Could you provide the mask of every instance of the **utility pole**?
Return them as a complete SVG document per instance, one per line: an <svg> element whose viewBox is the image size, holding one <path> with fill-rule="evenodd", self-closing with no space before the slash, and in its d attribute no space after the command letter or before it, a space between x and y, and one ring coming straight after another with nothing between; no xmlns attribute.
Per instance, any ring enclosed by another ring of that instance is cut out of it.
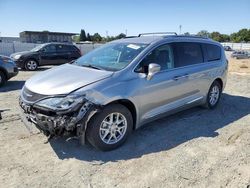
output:
<svg viewBox="0 0 250 188"><path fill-rule="evenodd" d="M106 29L106 38L108 38L108 31Z"/></svg>
<svg viewBox="0 0 250 188"><path fill-rule="evenodd" d="M179 33L181 36L182 29L182 25L179 25Z"/></svg>
<svg viewBox="0 0 250 188"><path fill-rule="evenodd" d="M127 37L127 29L125 29L125 34Z"/></svg>

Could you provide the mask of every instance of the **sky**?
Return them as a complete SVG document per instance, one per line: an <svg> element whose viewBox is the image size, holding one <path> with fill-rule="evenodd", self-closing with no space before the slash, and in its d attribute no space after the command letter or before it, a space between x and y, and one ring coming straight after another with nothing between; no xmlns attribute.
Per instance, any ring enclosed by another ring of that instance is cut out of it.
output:
<svg viewBox="0 0 250 188"><path fill-rule="evenodd" d="M250 0L156 0L0 0L0 36L18 36L21 31L29 30L34 31L42 31L46 30L51 31L80 33L81 28L93 35L96 31L103 36L112 36L127 32L127 35L137 35L138 33L149 32L171 31L179 33L179 26L182 25L181 33L187 32L194 34L201 30L206 30L210 32L215 31L222 33L229 34L243 28L250 28Z"/></svg>

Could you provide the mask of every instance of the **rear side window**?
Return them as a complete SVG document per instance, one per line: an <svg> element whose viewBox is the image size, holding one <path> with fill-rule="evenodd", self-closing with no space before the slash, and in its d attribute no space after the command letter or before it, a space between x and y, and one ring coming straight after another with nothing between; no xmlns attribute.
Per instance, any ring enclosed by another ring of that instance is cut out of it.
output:
<svg viewBox="0 0 250 188"><path fill-rule="evenodd" d="M65 52L69 51L66 45L57 45L57 51L60 52Z"/></svg>
<svg viewBox="0 0 250 188"><path fill-rule="evenodd" d="M71 46L69 46L72 51L79 51L81 50L77 47L73 45Z"/></svg>
<svg viewBox="0 0 250 188"><path fill-rule="evenodd" d="M200 43L178 42L180 43L173 43L174 55L175 63L175 67L181 67L196 64L203 63L203 58L202 49Z"/></svg>
<svg viewBox="0 0 250 188"><path fill-rule="evenodd" d="M56 52L56 48L55 45L48 45L43 48L44 50L44 52L51 53L52 53Z"/></svg>
<svg viewBox="0 0 250 188"><path fill-rule="evenodd" d="M203 44L204 48L204 51L206 55L206 58L208 62L213 61L220 60L221 58L221 48L219 46L211 44Z"/></svg>
<svg viewBox="0 0 250 188"><path fill-rule="evenodd" d="M57 51L60 52L69 52L76 51L76 48L74 46L68 45L57 45Z"/></svg>
<svg viewBox="0 0 250 188"><path fill-rule="evenodd" d="M70 45L66 45L65 48L69 51L76 51L76 48L75 47Z"/></svg>

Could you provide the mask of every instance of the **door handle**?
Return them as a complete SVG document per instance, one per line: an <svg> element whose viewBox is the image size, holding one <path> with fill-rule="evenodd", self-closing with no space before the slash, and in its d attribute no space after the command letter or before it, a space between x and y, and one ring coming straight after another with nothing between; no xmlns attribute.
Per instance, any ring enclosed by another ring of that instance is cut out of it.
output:
<svg viewBox="0 0 250 188"><path fill-rule="evenodd" d="M177 81L177 80L185 78L188 78L190 76L187 74L183 74L185 75L175 76L174 76L173 80Z"/></svg>

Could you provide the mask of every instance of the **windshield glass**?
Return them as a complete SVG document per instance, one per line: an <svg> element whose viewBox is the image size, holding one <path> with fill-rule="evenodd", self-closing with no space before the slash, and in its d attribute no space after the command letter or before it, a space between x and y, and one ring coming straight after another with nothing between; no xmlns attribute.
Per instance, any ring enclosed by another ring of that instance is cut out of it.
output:
<svg viewBox="0 0 250 188"><path fill-rule="evenodd" d="M34 52L35 51L39 51L43 46L44 48L45 44L40 44L42 45L39 45L32 49L30 50Z"/></svg>
<svg viewBox="0 0 250 188"><path fill-rule="evenodd" d="M75 61L74 64L80 66L84 66L92 68L101 69L111 71L117 71L122 69L132 62L132 60L148 45L144 44L120 43L109 43L83 56Z"/></svg>

